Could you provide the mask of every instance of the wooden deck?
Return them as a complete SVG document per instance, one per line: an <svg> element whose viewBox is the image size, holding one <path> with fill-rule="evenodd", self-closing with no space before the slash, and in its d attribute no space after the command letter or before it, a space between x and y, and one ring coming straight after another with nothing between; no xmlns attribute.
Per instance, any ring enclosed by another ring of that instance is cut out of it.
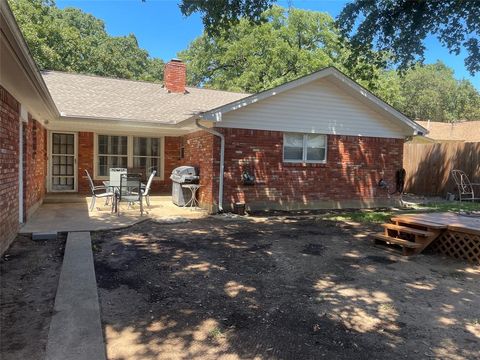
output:
<svg viewBox="0 0 480 360"><path fill-rule="evenodd" d="M408 221L412 224L416 223L420 225L431 224L432 226L435 224L439 226L439 228L452 230L455 231L460 231L477 235L480 235L480 217L459 215L449 212L444 213L435 213L413 214L408 214L395 217L391 220Z"/></svg>
<svg viewBox="0 0 480 360"><path fill-rule="evenodd" d="M457 258L464 259L470 262L476 263L480 263L480 217L469 216L452 213L426 213L424 214L408 214L396 216L391 218L391 223L383 224L384 232L374 235L376 242L384 242L401 246L403 249L403 255L413 255L421 252L428 247L439 253Z"/></svg>

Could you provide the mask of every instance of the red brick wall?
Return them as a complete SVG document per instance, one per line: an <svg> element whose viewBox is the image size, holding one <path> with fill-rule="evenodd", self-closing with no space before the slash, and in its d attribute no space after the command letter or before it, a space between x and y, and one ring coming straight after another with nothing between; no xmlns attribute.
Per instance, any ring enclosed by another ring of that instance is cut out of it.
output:
<svg viewBox="0 0 480 360"><path fill-rule="evenodd" d="M87 169L92 177L94 176L94 132L78 132L78 192L82 194L90 194L90 189L87 178L85 176L85 169ZM171 193L171 181L169 178L172 171L175 167L180 166L180 155L181 137L165 137L164 140L165 157L164 162L164 181L154 180L152 186L152 193ZM95 181L96 185L101 185L102 181Z"/></svg>
<svg viewBox="0 0 480 360"><path fill-rule="evenodd" d="M24 181L23 185L24 211L24 219L27 221L31 211L35 210L37 206L41 204L45 195L46 191L47 161L47 132L40 122L32 118L29 113L28 122L23 124L23 177Z"/></svg>
<svg viewBox="0 0 480 360"><path fill-rule="evenodd" d="M86 177L85 170L87 170L93 179L94 173L94 160L93 162L94 154L94 132L78 132L78 167L77 171L78 181L78 192L82 194L91 194L90 187L88 181Z"/></svg>
<svg viewBox="0 0 480 360"><path fill-rule="evenodd" d="M19 203L18 199L19 189L18 185L19 169L18 158L19 160L19 117L20 105L4 88L0 86L0 255L6 250L15 237L19 227Z"/></svg>
<svg viewBox="0 0 480 360"><path fill-rule="evenodd" d="M171 194L171 189L172 183L170 177L172 170L177 167L181 164L180 154L180 150L182 142L182 137L165 137L164 140L165 141L164 148L164 181L154 181L152 188L153 192Z"/></svg>
<svg viewBox="0 0 480 360"><path fill-rule="evenodd" d="M199 189L198 198L202 206L210 210L212 205L217 202L219 165L219 145L214 135L202 130L184 136L185 155L181 165L191 165L196 167L199 171L201 188Z"/></svg>
<svg viewBox="0 0 480 360"><path fill-rule="evenodd" d="M295 164L283 162L283 132L238 129L218 129L226 135L225 166L224 209L236 202L245 202L253 208L285 208L289 209L307 207L346 207L371 206L388 200L388 191L378 188L377 184L381 178L385 179L393 192L395 181L395 170L402 168L403 140L397 139L328 135L327 164ZM256 184L252 186L242 185L240 180L243 169L249 169L256 177Z"/></svg>

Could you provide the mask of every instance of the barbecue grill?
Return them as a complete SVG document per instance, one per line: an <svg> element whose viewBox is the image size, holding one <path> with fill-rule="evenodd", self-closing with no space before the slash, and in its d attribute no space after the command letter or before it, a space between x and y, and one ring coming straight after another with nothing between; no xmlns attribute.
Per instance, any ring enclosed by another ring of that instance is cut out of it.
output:
<svg viewBox="0 0 480 360"><path fill-rule="evenodd" d="M181 166L174 169L170 177L172 181L172 202L178 206L184 206L190 200L192 195L190 190L182 188L182 184L187 184L198 183L199 179L198 173L196 169L192 166Z"/></svg>

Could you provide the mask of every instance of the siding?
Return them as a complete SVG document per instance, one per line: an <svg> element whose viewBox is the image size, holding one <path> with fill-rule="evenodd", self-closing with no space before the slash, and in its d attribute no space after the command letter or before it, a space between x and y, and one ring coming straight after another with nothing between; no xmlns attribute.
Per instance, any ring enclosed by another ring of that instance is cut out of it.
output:
<svg viewBox="0 0 480 360"><path fill-rule="evenodd" d="M412 134L389 119L377 112L327 79L320 79L313 82L265 99L240 109L224 114L221 122L216 123L216 127L231 128L240 128L262 130L302 132L357 136L383 137L390 138L402 138Z"/></svg>

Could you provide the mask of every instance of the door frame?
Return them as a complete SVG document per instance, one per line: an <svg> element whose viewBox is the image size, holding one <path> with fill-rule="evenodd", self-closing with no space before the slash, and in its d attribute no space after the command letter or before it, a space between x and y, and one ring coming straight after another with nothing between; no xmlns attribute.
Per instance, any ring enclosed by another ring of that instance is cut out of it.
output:
<svg viewBox="0 0 480 360"><path fill-rule="evenodd" d="M47 179L47 192L56 193L69 193L78 192L78 133L69 131L61 131L49 130L48 133L47 149L48 153ZM54 133L65 134L74 134L74 190L56 190L52 189L52 167L53 135Z"/></svg>

